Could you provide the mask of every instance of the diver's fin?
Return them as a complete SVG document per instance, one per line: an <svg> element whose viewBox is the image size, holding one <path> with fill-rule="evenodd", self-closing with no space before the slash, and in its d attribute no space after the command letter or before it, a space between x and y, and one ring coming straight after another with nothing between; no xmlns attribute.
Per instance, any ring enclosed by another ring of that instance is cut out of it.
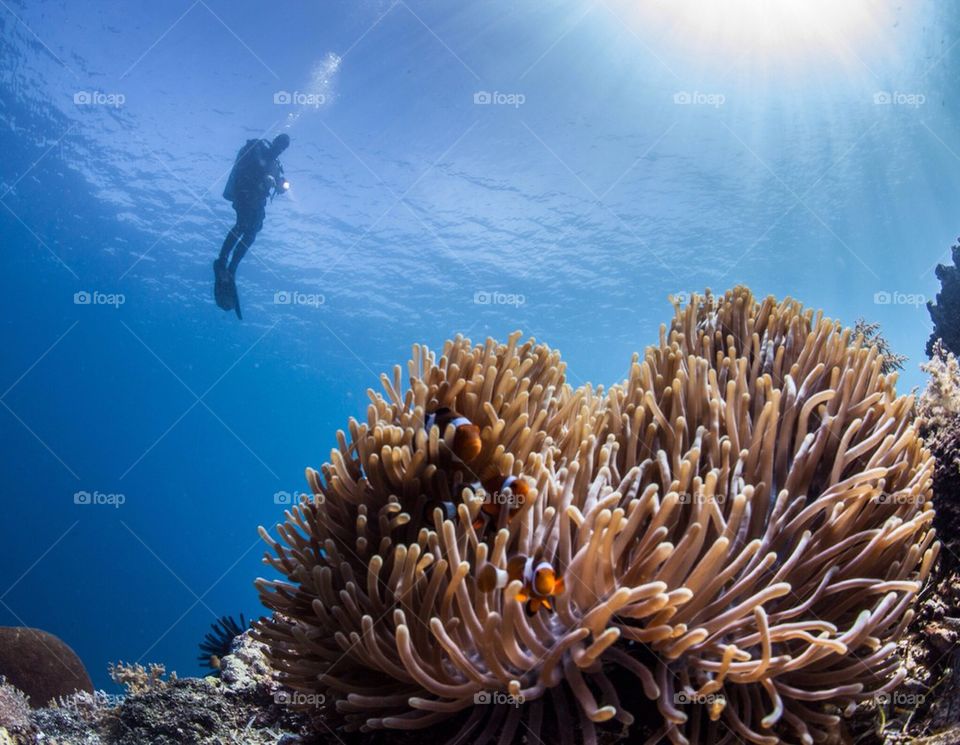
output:
<svg viewBox="0 0 960 745"><path fill-rule="evenodd" d="M219 259L213 262L214 274L214 295L217 306L222 309L228 311L234 308L235 291L232 289L233 283L224 262Z"/></svg>
<svg viewBox="0 0 960 745"><path fill-rule="evenodd" d="M231 275L231 280L230 284L232 297L232 306L238 319L242 321L242 316L235 281L235 280Z"/></svg>

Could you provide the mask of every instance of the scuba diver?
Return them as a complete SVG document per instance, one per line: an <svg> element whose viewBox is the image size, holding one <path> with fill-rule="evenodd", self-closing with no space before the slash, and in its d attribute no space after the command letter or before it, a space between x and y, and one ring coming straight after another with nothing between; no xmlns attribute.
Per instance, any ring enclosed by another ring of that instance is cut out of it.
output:
<svg viewBox="0 0 960 745"><path fill-rule="evenodd" d="M216 304L223 310L234 310L238 318L242 319L235 281L237 266L252 244L263 225L267 196L272 198L289 190L289 182L285 179L282 166L278 159L291 143L288 134L280 134L271 142L261 139L248 140L238 153L222 196L232 203L237 215L236 222L227 234L218 257L213 263L215 283L214 290Z"/></svg>

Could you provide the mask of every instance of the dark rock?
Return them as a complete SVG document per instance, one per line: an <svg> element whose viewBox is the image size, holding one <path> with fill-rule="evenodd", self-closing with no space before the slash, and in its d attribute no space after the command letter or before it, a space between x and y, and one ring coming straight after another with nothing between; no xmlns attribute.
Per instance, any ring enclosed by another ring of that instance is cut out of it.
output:
<svg viewBox="0 0 960 745"><path fill-rule="evenodd" d="M928 643L941 654L946 654L957 644L957 634L937 623L930 623L925 626L922 631Z"/></svg>
<svg viewBox="0 0 960 745"><path fill-rule="evenodd" d="M44 631L25 627L0 627L0 673L11 684L28 696L33 707L42 707L61 696L66 696L80 691L93 692L92 682L81 660L69 646L57 637Z"/></svg>
<svg viewBox="0 0 960 745"><path fill-rule="evenodd" d="M941 290L937 293L936 302L928 302L927 305L934 327L927 345L927 354L932 357L934 343L939 337L947 350L960 355L960 242L951 248L952 265L939 264L936 268L936 275L941 283Z"/></svg>

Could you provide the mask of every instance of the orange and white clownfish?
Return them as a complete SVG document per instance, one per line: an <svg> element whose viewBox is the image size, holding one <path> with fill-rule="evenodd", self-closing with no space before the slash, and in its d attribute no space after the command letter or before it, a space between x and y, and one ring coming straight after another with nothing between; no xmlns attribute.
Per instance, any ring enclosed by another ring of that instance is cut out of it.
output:
<svg viewBox="0 0 960 745"><path fill-rule="evenodd" d="M552 599L564 592L564 581L549 562L522 555L515 555L509 559L505 572L492 564L487 564L482 568L478 577L478 588L482 593L505 587L510 582L517 580L523 582L523 588L517 595L518 601L526 603L526 613L533 615L543 608L553 610Z"/></svg>
<svg viewBox="0 0 960 745"><path fill-rule="evenodd" d="M425 506L425 516L432 521L434 511L437 507L441 509L443 520L454 520L457 516L457 508L453 501L432 500Z"/></svg>
<svg viewBox="0 0 960 745"><path fill-rule="evenodd" d="M481 488L486 494L484 502L474 521L473 526L477 533L482 533L491 525L496 529L504 527L507 521L515 515L530 496L530 486L525 479L511 475L504 477L495 468L480 481L475 482L471 485L475 492ZM501 508L508 507L506 511Z"/></svg>
<svg viewBox="0 0 960 745"><path fill-rule="evenodd" d="M428 433L433 426L439 427L441 437L443 436L448 426L452 424L455 428L453 451L456 456L464 462L470 462L480 454L482 447L479 425L473 424L470 420L448 407L441 407L426 414L425 427Z"/></svg>

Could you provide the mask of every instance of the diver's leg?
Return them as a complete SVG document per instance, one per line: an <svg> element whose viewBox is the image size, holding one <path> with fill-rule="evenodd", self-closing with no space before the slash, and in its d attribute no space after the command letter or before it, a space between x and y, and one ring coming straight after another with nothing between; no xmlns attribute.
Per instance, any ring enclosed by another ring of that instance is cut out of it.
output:
<svg viewBox="0 0 960 745"><path fill-rule="evenodd" d="M238 224L235 224L228 233L224 241L218 258L221 262L225 263L230 253L242 235Z"/></svg>
<svg viewBox="0 0 960 745"><path fill-rule="evenodd" d="M231 258L229 266L229 271L235 275L239 263L245 255L248 250L253 243L256 237L256 232L248 231L243 233L238 242Z"/></svg>

